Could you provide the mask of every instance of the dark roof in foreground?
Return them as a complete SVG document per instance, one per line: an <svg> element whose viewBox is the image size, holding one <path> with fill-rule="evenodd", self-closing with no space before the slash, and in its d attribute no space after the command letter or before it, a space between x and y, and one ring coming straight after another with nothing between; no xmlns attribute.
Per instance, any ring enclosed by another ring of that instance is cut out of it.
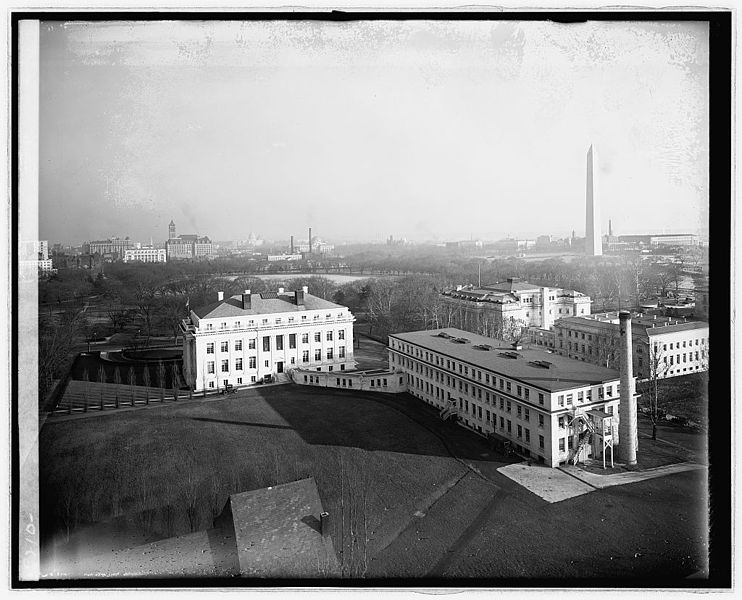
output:
<svg viewBox="0 0 742 600"><path fill-rule="evenodd" d="M551 392L555 392L617 380L620 373L615 370L540 350L530 349L514 350L509 343L453 328L392 334L390 336L425 348L457 360L521 381L526 384ZM503 355L509 352L518 354L517 358L510 358ZM457 338L468 340L463 343L452 341ZM545 361L549 363L548 368L537 361ZM488 346L489 350L482 349L481 346Z"/></svg>
<svg viewBox="0 0 742 600"><path fill-rule="evenodd" d="M242 309L242 295L235 295L222 301L218 301L192 310L200 319L207 318L236 317L248 315L255 315L319 309L342 309L347 307L342 306L307 293L304 294L304 304L300 306L296 304L294 291L279 295L275 292L251 293L251 309Z"/></svg>
<svg viewBox="0 0 742 600"><path fill-rule="evenodd" d="M320 530L320 516L323 511L315 481L312 477L302 480L232 495L225 510L225 515L231 513L241 575L249 577L300 578L339 576L339 568L330 536L323 537Z"/></svg>

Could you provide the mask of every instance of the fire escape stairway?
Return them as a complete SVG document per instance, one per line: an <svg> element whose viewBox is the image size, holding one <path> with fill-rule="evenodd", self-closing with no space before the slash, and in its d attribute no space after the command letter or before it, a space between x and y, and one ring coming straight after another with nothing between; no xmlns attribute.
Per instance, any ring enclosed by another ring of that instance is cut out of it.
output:
<svg viewBox="0 0 742 600"><path fill-rule="evenodd" d="M580 441L577 448L572 450L569 457L569 462L576 465L583 450L591 443L593 435L595 434L595 426L590 418L583 414L576 414L573 419L573 424L578 418L582 421L584 425L582 432L584 435Z"/></svg>
<svg viewBox="0 0 742 600"><path fill-rule="evenodd" d="M440 412L441 419L445 421L447 419L451 416L458 414L458 405L455 403L449 403L447 407L443 408Z"/></svg>

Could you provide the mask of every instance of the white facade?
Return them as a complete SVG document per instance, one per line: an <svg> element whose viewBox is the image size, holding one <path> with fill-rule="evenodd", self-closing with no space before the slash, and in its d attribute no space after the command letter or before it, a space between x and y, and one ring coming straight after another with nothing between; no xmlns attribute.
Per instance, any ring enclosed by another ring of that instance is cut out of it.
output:
<svg viewBox="0 0 742 600"><path fill-rule="evenodd" d="M592 299L578 291L555 288L542 287L521 281L517 278L508 278L506 283L499 283L476 288L472 286L459 286L455 289L444 291L441 296L451 312L451 325L482 335L500 337L510 321L514 320L524 327L537 327L550 330L556 320L567 316L590 315Z"/></svg>
<svg viewBox="0 0 742 600"><path fill-rule="evenodd" d="M569 425L575 417L591 411L604 412L612 418L615 438L617 430L620 396L619 373L614 370L580 363L535 350L482 349L493 340L456 329L448 329L397 334L389 336L389 368L404 371L409 393L441 410L442 417L449 411L457 416L459 424L480 434L509 442L521 453L553 467L572 458L580 431Z"/></svg>
<svg viewBox="0 0 742 600"><path fill-rule="evenodd" d="M190 316L180 324L184 335L184 372L187 382L194 391L223 389L228 384L236 387L254 384L260 381L267 375L280 380L282 374L296 368L327 372L351 370L356 366L353 356L353 316L347 308L311 295L305 289L287 293L280 287L278 293L251 294L248 289L244 294L220 300L209 306L191 311Z"/></svg>
<svg viewBox="0 0 742 600"><path fill-rule="evenodd" d="M633 316L632 321L633 374L640 380L649 378L654 371L659 378L675 377L708 370L709 332L708 323L700 321L686 321L680 318L652 316ZM619 321L618 312L605 312L580 317L561 319L555 324L554 351L558 354L582 361L614 367L618 367Z"/></svg>
<svg viewBox="0 0 742 600"><path fill-rule="evenodd" d="M167 262L167 251L163 248L141 247L140 248L126 249L124 256L124 262L139 261L150 263L155 262Z"/></svg>

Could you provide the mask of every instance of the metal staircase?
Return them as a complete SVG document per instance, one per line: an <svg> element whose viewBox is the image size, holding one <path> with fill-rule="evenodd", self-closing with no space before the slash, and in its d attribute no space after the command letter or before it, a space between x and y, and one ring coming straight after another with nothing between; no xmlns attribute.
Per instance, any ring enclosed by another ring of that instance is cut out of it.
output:
<svg viewBox="0 0 742 600"><path fill-rule="evenodd" d="M458 414L458 404L454 402L449 402L448 406L440 410L440 415L441 419L445 421L450 417Z"/></svg>
<svg viewBox="0 0 742 600"><path fill-rule="evenodd" d="M582 453L591 445L593 437L595 433L595 425L589 417L583 414L575 414L572 421L572 426L579 419L583 424L583 436L579 441L577 448L571 449L567 460L576 466ZM575 431L576 436L580 434Z"/></svg>

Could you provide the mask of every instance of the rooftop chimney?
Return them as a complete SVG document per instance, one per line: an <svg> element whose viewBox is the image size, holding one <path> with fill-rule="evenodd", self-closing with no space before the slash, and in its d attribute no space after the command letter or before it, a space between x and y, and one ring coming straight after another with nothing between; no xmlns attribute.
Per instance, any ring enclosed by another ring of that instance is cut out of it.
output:
<svg viewBox="0 0 742 600"><path fill-rule="evenodd" d="M283 287L279 287L278 289L278 293L279 295L284 293L284 289Z"/></svg>
<svg viewBox="0 0 742 600"><path fill-rule="evenodd" d="M245 291L242 295L242 309L245 310L250 310L251 308L251 295L250 290L245 290Z"/></svg>
<svg viewBox="0 0 742 600"><path fill-rule="evenodd" d="M304 297L305 291L303 290L295 290L295 301L297 306L303 306L304 304Z"/></svg>
<svg viewBox="0 0 742 600"><path fill-rule="evenodd" d="M632 357L631 314L627 311L621 311L619 315L620 323L620 399L619 422L619 460L629 465L635 465L637 461L638 438L637 429L637 407L634 395L634 383Z"/></svg>
<svg viewBox="0 0 742 600"><path fill-rule="evenodd" d="M302 290L304 293L304 294L308 294L308 286L304 286L303 285Z"/></svg>
<svg viewBox="0 0 742 600"><path fill-rule="evenodd" d="M224 299L224 293L223 291L219 291L218 294L218 298L217 296L218 301L223 301Z"/></svg>

